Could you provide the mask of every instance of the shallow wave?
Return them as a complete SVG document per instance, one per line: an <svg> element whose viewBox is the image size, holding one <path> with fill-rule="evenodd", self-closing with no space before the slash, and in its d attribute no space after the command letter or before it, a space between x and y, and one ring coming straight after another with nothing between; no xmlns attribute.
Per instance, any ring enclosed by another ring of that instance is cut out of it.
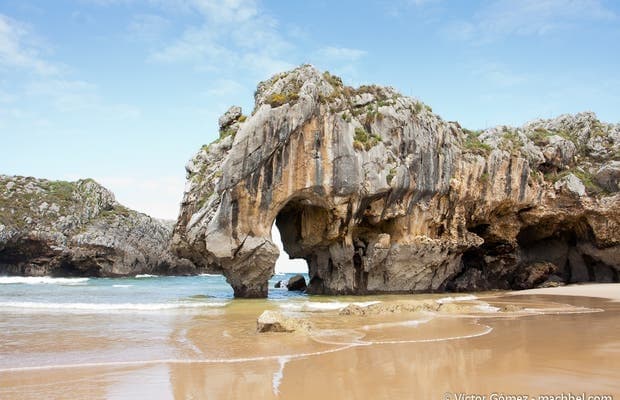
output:
<svg viewBox="0 0 620 400"><path fill-rule="evenodd" d="M65 278L43 277L32 277L10 276L4 276L0 278L0 284L50 284L73 285L84 285L90 278Z"/></svg>
<svg viewBox="0 0 620 400"><path fill-rule="evenodd" d="M202 273L204 274L200 274L197 276L206 277L221 277L224 275L220 274L214 274Z"/></svg>
<svg viewBox="0 0 620 400"><path fill-rule="evenodd" d="M0 309L19 310L42 310L56 312L67 312L76 311L99 312L132 311L150 311L169 310L191 308L200 308L223 307L228 303L220 302L204 302L200 303L196 302L162 303L66 303L21 302L0 302Z"/></svg>
<svg viewBox="0 0 620 400"><path fill-rule="evenodd" d="M328 311L339 310L344 308L351 304L359 306L364 307L380 303L380 301L354 302L314 302L311 301L307 302L297 302L285 303L278 305L283 309L290 311L302 311L313 312Z"/></svg>
<svg viewBox="0 0 620 400"><path fill-rule="evenodd" d="M153 278L158 277L158 275L146 274L139 274L134 277L136 278Z"/></svg>
<svg viewBox="0 0 620 400"><path fill-rule="evenodd" d="M425 343L430 343L448 341L466 339L474 338L486 335L493 331L493 328L487 325L480 324L476 324L483 329L479 332L469 334L435 338L403 340L386 340L360 341L360 344L365 345L397 344Z"/></svg>
<svg viewBox="0 0 620 400"><path fill-rule="evenodd" d="M483 336L491 332L494 329L484 324L477 324L481 329L481 331L466 335L462 335L439 338L404 340L365 341L360 337L353 337L351 342L345 343L332 343L320 339L321 335L309 337L319 343L337 345L335 348L311 352L234 358L194 359L157 359L151 360L117 361L67 364L59 364L36 366L31 366L0 368L0 372L4 373L47 370L66 369L76 369L102 367L141 366L163 364L210 364L219 363L226 364L263 361L277 361L282 370L287 362L297 359L324 355L363 346L420 343L437 342L457 340L473 338ZM275 389L279 389L279 379L276 371L272 384Z"/></svg>
<svg viewBox="0 0 620 400"><path fill-rule="evenodd" d="M379 329L398 327L415 327L428 322L432 320L432 317L428 317L426 318L416 319L397 322L378 323L371 325L363 325L360 329L365 331Z"/></svg>
<svg viewBox="0 0 620 400"><path fill-rule="evenodd" d="M116 284L112 285L112 287L119 288L126 288L133 287L136 285L126 284Z"/></svg>
<svg viewBox="0 0 620 400"><path fill-rule="evenodd" d="M471 295L464 295L466 296L462 296L452 297L453 296L445 297L436 300L436 302L441 304L455 302L460 301L464 301L477 300L478 298L477 296Z"/></svg>
<svg viewBox="0 0 620 400"><path fill-rule="evenodd" d="M474 309L480 311L490 313L495 313L500 311L501 310L499 307L491 306L490 304L484 303L485 304L480 304L475 306Z"/></svg>

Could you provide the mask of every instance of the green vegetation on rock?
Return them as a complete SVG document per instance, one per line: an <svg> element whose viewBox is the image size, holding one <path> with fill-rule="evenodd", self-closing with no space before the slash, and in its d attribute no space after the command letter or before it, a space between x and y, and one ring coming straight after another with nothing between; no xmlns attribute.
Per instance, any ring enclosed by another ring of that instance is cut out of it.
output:
<svg viewBox="0 0 620 400"><path fill-rule="evenodd" d="M323 76L327 82L335 88L341 88L344 86L341 78L337 76L333 75L328 71L323 72Z"/></svg>
<svg viewBox="0 0 620 400"><path fill-rule="evenodd" d="M357 127L359 128L355 128L355 132L353 145L356 150L368 150L377 144L382 140L381 137L375 134L370 134L363 128Z"/></svg>
<svg viewBox="0 0 620 400"><path fill-rule="evenodd" d="M275 107L279 107L290 102L298 99L298 95L296 94L274 93L267 97L266 102L275 108Z"/></svg>
<svg viewBox="0 0 620 400"><path fill-rule="evenodd" d="M392 181L395 176L397 171L396 168L391 168L388 173L386 178L388 185L390 185Z"/></svg>
<svg viewBox="0 0 620 400"><path fill-rule="evenodd" d="M463 145L465 150L470 153L487 157L492 148L488 145L480 141L479 137L482 131L474 131L466 129L462 129L465 134L465 139Z"/></svg>
<svg viewBox="0 0 620 400"><path fill-rule="evenodd" d="M593 195L606 194L606 191L596 183L593 175L589 172L580 168L575 167L559 172L551 172L544 175L545 180L554 183L567 176L571 174L575 175L583 184L586 189L586 191L589 195Z"/></svg>

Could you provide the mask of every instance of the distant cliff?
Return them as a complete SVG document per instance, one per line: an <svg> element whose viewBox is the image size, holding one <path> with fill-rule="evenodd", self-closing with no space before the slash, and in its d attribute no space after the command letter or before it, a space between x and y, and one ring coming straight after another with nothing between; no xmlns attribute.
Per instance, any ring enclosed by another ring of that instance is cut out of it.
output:
<svg viewBox="0 0 620 400"><path fill-rule="evenodd" d="M238 297L264 297L278 252L269 235L275 220L289 256L308 260L310 280L309 293L337 294L526 288L542 284L589 281L618 281L620 268L620 125L600 122L593 113L566 115L550 120L537 120L518 128L502 126L474 132L440 118L425 103L403 96L392 88L375 86L347 87L339 78L306 65L259 83L255 96L255 109L246 118L236 106L220 118L220 140L203 147L186 166L188 179L181 212L174 231L173 246L176 252L201 266L222 271Z"/></svg>
<svg viewBox="0 0 620 400"><path fill-rule="evenodd" d="M169 244L172 228L169 224L129 209L117 203L112 193L94 181L89 179L74 182L52 181L27 177L0 175L0 274L22 275L85 276L123 276L148 273L157 274L178 274L195 273L196 269L190 261L181 259L169 252Z"/></svg>

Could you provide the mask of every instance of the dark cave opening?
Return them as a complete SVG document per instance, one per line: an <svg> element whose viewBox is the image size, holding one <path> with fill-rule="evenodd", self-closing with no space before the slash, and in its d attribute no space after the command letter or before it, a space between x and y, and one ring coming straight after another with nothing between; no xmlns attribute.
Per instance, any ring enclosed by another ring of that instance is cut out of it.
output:
<svg viewBox="0 0 620 400"><path fill-rule="evenodd" d="M300 264L297 260L304 260L305 270L309 277L309 286L322 287L323 279L320 275L317 267L320 261L317 252L326 253L327 244L325 240L328 221L328 211L323 207L315 205L312 201L306 198L298 198L288 201L276 216L274 226L279 232L282 244L282 248L289 258ZM333 264L329 267L333 269Z"/></svg>
<svg viewBox="0 0 620 400"><path fill-rule="evenodd" d="M495 289L525 289L547 284L562 284L586 282L620 282L617 264L609 263L610 256L605 254L605 250L596 246L594 235L590 226L585 219L568 218L559 222L551 219L544 219L534 224L523 226L516 236L516 243L499 239L488 232L490 225L485 223L476 225L468 229L485 240L481 246L466 250L461 257L461 272L446 284L446 290L461 291Z"/></svg>

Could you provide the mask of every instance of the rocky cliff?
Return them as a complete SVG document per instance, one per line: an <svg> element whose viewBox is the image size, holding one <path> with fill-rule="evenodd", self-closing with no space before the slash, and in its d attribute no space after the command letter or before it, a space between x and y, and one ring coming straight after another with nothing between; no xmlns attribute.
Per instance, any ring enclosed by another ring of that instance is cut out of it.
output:
<svg viewBox="0 0 620 400"><path fill-rule="evenodd" d="M422 102L403 96L390 87L364 86L357 88L346 87L339 78L306 65L259 83L255 96L255 109L246 118L236 106L220 118L220 140L203 147L187 165L187 183L181 210L173 236L174 251L200 265L223 272L239 297L264 297L278 252L269 235L274 221L281 232L284 248L291 257L307 259L309 267L309 293L339 294L525 288L549 282L617 281L620 269L620 125L602 123L591 113L564 115L552 120L537 120L518 128L502 126L480 131L468 131L455 122L444 121Z"/></svg>
<svg viewBox="0 0 620 400"><path fill-rule="evenodd" d="M112 193L94 181L89 179L73 182L51 181L26 177L0 175L0 274L20 275L87 276L123 276L148 273L161 274L179 274L196 272L193 264L174 255L168 250L172 228L169 224L129 209L117 203Z"/></svg>

